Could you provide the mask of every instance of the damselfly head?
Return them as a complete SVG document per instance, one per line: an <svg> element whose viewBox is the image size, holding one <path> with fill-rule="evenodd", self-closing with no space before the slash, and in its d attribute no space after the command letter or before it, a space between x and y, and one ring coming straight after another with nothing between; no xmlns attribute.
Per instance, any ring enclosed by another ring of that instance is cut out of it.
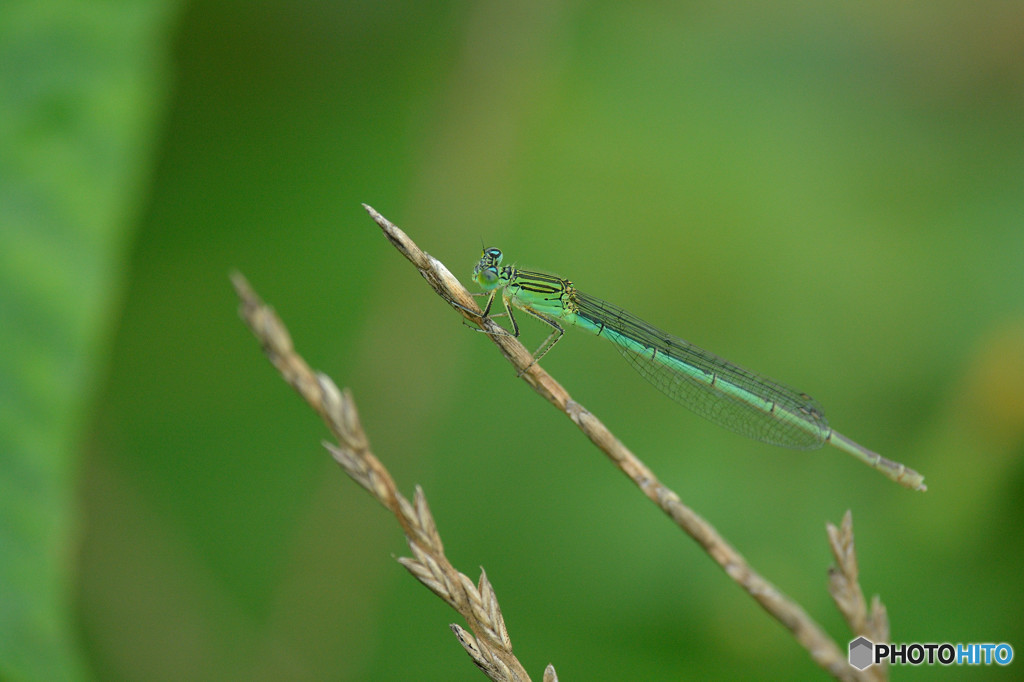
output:
<svg viewBox="0 0 1024 682"><path fill-rule="evenodd" d="M480 286L486 290L492 289L498 286L500 278L499 273L499 268L502 257L502 252L498 248L491 247L484 249L480 260L475 267L473 273L473 278Z"/></svg>

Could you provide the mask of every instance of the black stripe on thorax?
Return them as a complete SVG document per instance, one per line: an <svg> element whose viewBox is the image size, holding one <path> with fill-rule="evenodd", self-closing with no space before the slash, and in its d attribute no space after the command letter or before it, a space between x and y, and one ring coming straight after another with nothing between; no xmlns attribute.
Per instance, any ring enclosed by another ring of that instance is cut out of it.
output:
<svg viewBox="0 0 1024 682"><path fill-rule="evenodd" d="M532 293L543 294L559 294L566 290L571 285L568 281L553 275L538 272L517 270L513 274L515 285L521 289Z"/></svg>

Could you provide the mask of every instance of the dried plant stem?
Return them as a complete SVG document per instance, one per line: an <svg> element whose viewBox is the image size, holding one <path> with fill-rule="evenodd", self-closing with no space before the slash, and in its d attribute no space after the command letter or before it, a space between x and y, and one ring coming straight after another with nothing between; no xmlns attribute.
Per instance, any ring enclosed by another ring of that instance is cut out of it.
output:
<svg viewBox="0 0 1024 682"><path fill-rule="evenodd" d="M434 290L470 322L492 333L488 335L528 384L571 419L634 483L638 488L705 549L708 555L765 610L791 631L797 641L807 650L814 661L837 679L871 679L870 675L859 671L848 664L846 655L801 607L753 569L742 556L705 520L682 502L676 493L662 484L649 468L618 440L600 420L571 398L565 389L537 364L533 363L530 352L515 338L504 333L493 320L481 318L473 298L443 264L419 248L407 235L370 206L363 205L394 246L413 264ZM852 557L852 541L849 546Z"/></svg>
<svg viewBox="0 0 1024 682"><path fill-rule="evenodd" d="M452 630L473 661L491 680L526 681L530 679L523 667L512 653L512 647L494 591L483 570L477 584L454 568L445 556L441 539L422 491L417 485L412 502L401 495L388 471L372 453L360 423L353 398L347 390L341 392L329 377L312 370L294 348L288 331L272 309L263 303L242 275L234 273L231 280L241 301L241 315L261 344L266 355L286 380L321 416L339 444L324 444L345 472L395 515L405 534L413 556L398 559L413 575L456 610L467 622L472 634L457 625L451 625ZM549 666L544 679L556 679L553 667Z"/></svg>
<svg viewBox="0 0 1024 682"><path fill-rule="evenodd" d="M829 590L838 608L846 620L854 636L863 636L874 642L880 643L890 641L890 632L887 612L878 595L873 597L870 610L868 610L858 578L859 570L855 554L851 512L847 510L839 528L830 523L827 526L828 540L837 564L829 570ZM870 679L883 680L888 679L888 668L884 665L877 665L867 668L864 672Z"/></svg>

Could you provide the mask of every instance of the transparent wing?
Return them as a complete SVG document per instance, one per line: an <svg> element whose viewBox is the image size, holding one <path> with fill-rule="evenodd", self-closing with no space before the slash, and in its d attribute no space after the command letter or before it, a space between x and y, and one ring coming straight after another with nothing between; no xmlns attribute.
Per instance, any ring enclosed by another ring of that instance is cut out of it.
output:
<svg viewBox="0 0 1024 682"><path fill-rule="evenodd" d="M723 427L753 439L774 445L803 450L822 447L831 432L821 408L811 397L731 363L679 338L661 331L619 307L574 290L577 323L614 342L619 351L640 374L665 394L697 414Z"/></svg>

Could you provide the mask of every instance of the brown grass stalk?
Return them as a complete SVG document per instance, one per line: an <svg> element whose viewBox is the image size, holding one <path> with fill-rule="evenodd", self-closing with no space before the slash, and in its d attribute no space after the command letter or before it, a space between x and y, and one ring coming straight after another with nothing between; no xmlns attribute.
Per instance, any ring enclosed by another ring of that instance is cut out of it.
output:
<svg viewBox="0 0 1024 682"><path fill-rule="evenodd" d="M340 391L329 377L313 370L295 350L288 331L275 312L260 299L242 275L234 272L232 281L241 302L240 314L260 342L267 357L284 378L321 417L337 441L337 445L324 443L341 468L395 516L406 537L412 556L397 559L405 568L464 618L472 634L456 624L451 625L452 630L475 664L493 681L525 682L531 679L514 655L494 590L483 571L477 584L455 569L445 556L442 541L421 488L417 485L412 502L401 494L389 472L373 454L361 425L352 395L348 390ZM544 680L555 679L554 670L550 665Z"/></svg>
<svg viewBox="0 0 1024 682"><path fill-rule="evenodd" d="M826 528L836 565L829 569L829 591L855 638L862 635L874 642L882 643L891 641L887 612L878 595L873 596L870 611L867 607L859 582L859 568L855 554L851 512L847 510L839 527L829 523ZM880 681L888 678L888 669L884 664L867 668L863 673L871 679Z"/></svg>

